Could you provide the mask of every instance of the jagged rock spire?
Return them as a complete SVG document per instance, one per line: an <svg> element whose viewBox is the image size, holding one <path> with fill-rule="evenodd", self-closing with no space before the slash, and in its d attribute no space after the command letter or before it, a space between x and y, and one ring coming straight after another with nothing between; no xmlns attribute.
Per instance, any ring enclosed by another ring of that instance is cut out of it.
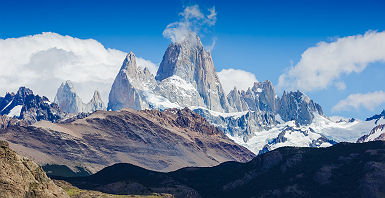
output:
<svg viewBox="0 0 385 198"><path fill-rule="evenodd" d="M62 110L67 113L93 112L93 111L106 109L105 108L104 104L101 99L99 91L95 91L93 97L90 101L89 103L85 104L82 100L77 94L73 84L70 80L66 80L68 81L62 83L57 92L54 102L57 103Z"/></svg>
<svg viewBox="0 0 385 198"><path fill-rule="evenodd" d="M71 81L67 80L68 81L63 82L59 88L58 87L57 93L55 97L54 102L57 103L62 110L67 113L75 113L82 112L83 108L83 103L81 99L77 94Z"/></svg>
<svg viewBox="0 0 385 198"><path fill-rule="evenodd" d="M155 80L151 73L147 70L142 71L136 64L136 58L134 52L129 52L123 62L122 66L118 74L115 79L110 92L109 97L108 110L118 110L124 108L131 108L139 110L148 108L148 105L145 99L144 92L142 91L146 90L151 89L155 83Z"/></svg>
<svg viewBox="0 0 385 198"><path fill-rule="evenodd" d="M156 80L161 81L175 75L189 83L190 83L195 87L202 98L205 104L209 109L222 112L231 110L229 106L221 84L214 68L213 60L210 53L206 52L198 36L195 33L194 36L187 37L184 41L170 44L164 55L156 76Z"/></svg>

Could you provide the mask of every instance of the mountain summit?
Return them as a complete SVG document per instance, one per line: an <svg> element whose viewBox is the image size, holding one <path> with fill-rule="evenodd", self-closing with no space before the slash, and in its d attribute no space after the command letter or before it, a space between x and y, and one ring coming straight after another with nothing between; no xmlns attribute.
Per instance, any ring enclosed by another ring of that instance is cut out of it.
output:
<svg viewBox="0 0 385 198"><path fill-rule="evenodd" d="M135 54L131 51L124 60L120 70L113 83L111 90L109 94L108 110L118 110L124 108L132 108L138 110L149 108L149 104L146 100L146 91L151 91L154 87L156 83L154 78L147 68L143 70L137 66Z"/></svg>
<svg viewBox="0 0 385 198"><path fill-rule="evenodd" d="M104 110L105 106L102 100L101 99L99 91L95 91L93 97L90 101L90 102L86 104L82 102L82 100L77 94L73 84L71 81L67 80L67 81L62 83L60 87L58 88L57 93L55 97L54 102L57 103L62 110L67 113L75 113L73 114L84 112L92 112L98 110Z"/></svg>
<svg viewBox="0 0 385 198"><path fill-rule="evenodd" d="M23 120L30 124L37 122L41 120L48 120L54 122L59 120L66 115L61 111L58 105L49 101L47 97L35 95L31 89L24 87L20 87L16 93L7 93L4 97L0 97L0 115L6 115L10 117L15 117Z"/></svg>
<svg viewBox="0 0 385 198"><path fill-rule="evenodd" d="M161 81L173 76L177 76L194 86L203 100L208 109L221 112L227 112L231 110L218 77L216 73L210 51L206 52L199 37L195 34L190 35L182 42L171 43L167 49L164 55L156 76L156 80Z"/></svg>

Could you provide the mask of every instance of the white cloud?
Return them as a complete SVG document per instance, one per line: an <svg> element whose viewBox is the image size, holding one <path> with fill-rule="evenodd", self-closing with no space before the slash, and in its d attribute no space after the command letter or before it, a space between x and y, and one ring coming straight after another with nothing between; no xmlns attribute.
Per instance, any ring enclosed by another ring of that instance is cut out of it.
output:
<svg viewBox="0 0 385 198"><path fill-rule="evenodd" d="M357 110L361 107L363 107L367 109L372 111L379 106L384 103L385 103L385 92L383 91L374 91L376 92L371 92L364 94L359 94L361 93L356 94L352 94L350 95L346 98L338 102L332 109L333 112L346 111L350 110L353 108Z"/></svg>
<svg viewBox="0 0 385 198"><path fill-rule="evenodd" d="M227 94L235 87L239 90L247 90L248 88L253 86L254 82L257 82L255 75L249 72L242 70L237 69L233 69L229 68L231 69L224 69L216 74L218 75L218 76L225 92Z"/></svg>
<svg viewBox="0 0 385 198"><path fill-rule="evenodd" d="M340 81L339 81L335 83L336 88L339 90L345 90L346 88L346 84L344 82Z"/></svg>
<svg viewBox="0 0 385 198"><path fill-rule="evenodd" d="M174 22L168 25L167 26L163 33L163 36L169 39L173 42L180 42L187 39L191 36L191 32L199 33L202 27L209 27L215 25L216 21L216 15L215 7L208 9L208 14L206 15L202 12L198 5L192 5L194 6L189 6L185 8L183 12L178 14L183 17L177 22Z"/></svg>
<svg viewBox="0 0 385 198"><path fill-rule="evenodd" d="M35 93L49 97L51 101L62 81L69 80L73 82L85 103L91 98L94 90L99 90L103 98L104 102L107 102L108 94L114 79L118 72L125 57L126 53L115 49L107 49L100 43L92 39L80 39L69 36L64 36L54 33L45 33L17 38L0 39L0 95L4 95L7 92L14 92L21 86L26 86L32 89ZM156 65L139 57L138 62L140 65L149 67L152 72L156 69Z"/></svg>
<svg viewBox="0 0 385 198"><path fill-rule="evenodd" d="M357 35L340 38L333 42L320 42L314 47L308 48L302 55L301 59L295 67L290 68L290 70L279 77L278 89L300 89L306 91L318 90L327 88L329 85L337 82L336 87L339 88L345 88L344 85L338 82L342 75L347 75L353 72L358 73L362 72L370 63L381 61L385 61L385 32L379 32L369 31L362 35Z"/></svg>

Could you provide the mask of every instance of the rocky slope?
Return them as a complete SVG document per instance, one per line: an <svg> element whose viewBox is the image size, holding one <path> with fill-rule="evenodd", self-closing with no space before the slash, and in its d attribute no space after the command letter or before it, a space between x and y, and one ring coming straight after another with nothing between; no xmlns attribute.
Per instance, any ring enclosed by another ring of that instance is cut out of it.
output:
<svg viewBox="0 0 385 198"><path fill-rule="evenodd" d="M6 115L10 117L15 117L21 119L30 124L34 123L41 120L47 120L53 122L57 121L63 118L65 115L57 104L50 102L46 97L33 94L32 90L24 87L20 87L17 93L7 93L4 97L0 97L0 115Z"/></svg>
<svg viewBox="0 0 385 198"><path fill-rule="evenodd" d="M63 178L67 181L80 188L100 190L106 192L128 194L140 191L144 193L163 192L171 193L177 197L307 197L383 197L385 189L385 142L379 141L359 144L345 143L340 143L334 146L326 148L302 148L284 147L258 156L248 163L227 162L211 168L185 168L169 173L161 173L147 170L128 164L117 164L106 168L92 176L73 178Z"/></svg>
<svg viewBox="0 0 385 198"><path fill-rule="evenodd" d="M5 141L0 141L0 167L1 165L0 174L0 197L23 197L34 198L32 197L41 198L65 198L69 197L61 188L54 184L52 180L48 178L42 168L32 161L26 158L20 156L10 149L8 143Z"/></svg>
<svg viewBox="0 0 385 198"><path fill-rule="evenodd" d="M57 93L55 97L54 102L59 105L59 106L64 112L69 113L75 114L83 112L87 113L89 112L93 112L97 110L104 110L105 106L102 100L101 99L99 91L95 91L93 97L90 101L90 102L86 104L82 102L82 100L77 94L75 90L74 86L71 81L67 81L62 83L60 87L58 88Z"/></svg>
<svg viewBox="0 0 385 198"><path fill-rule="evenodd" d="M359 143L371 141L379 141L377 140L385 141L385 125L383 124L379 124L381 125L378 125L371 130L370 133L361 137L357 140L357 143Z"/></svg>
<svg viewBox="0 0 385 198"><path fill-rule="evenodd" d="M370 131L369 133L364 135L357 140L358 143L373 141L382 140L380 141L385 141L385 110L384 110L379 114L373 115L373 116L366 119L366 122L374 122L374 126Z"/></svg>
<svg viewBox="0 0 385 198"><path fill-rule="evenodd" d="M63 164L75 169L79 167L84 167L93 172L111 164L122 162L130 163L153 170L168 171L188 166L212 166L227 161L247 161L256 156L244 147L238 145L223 134L224 133L208 123L204 118L188 109L170 109L163 111L151 110L137 111L130 109L124 109L120 111L98 111L84 118L70 120L60 123L52 123L45 121L39 122L29 126L13 126L0 130L0 138L8 140L16 151L43 165L47 163Z"/></svg>

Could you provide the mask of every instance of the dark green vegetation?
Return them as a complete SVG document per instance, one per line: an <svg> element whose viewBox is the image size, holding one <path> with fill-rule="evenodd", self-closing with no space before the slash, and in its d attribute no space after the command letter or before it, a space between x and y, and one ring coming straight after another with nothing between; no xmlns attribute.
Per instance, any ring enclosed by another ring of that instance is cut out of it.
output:
<svg viewBox="0 0 385 198"><path fill-rule="evenodd" d="M247 163L227 162L211 168L184 168L173 172L163 173L151 171L129 164L118 164L108 167L93 175L85 177L61 178L80 188L98 190L108 193L122 194L139 193L146 194L155 192L173 194L177 197L345 197L385 197L385 142L378 141L358 144L340 143L328 148L297 148L287 147L278 149L259 156Z"/></svg>

